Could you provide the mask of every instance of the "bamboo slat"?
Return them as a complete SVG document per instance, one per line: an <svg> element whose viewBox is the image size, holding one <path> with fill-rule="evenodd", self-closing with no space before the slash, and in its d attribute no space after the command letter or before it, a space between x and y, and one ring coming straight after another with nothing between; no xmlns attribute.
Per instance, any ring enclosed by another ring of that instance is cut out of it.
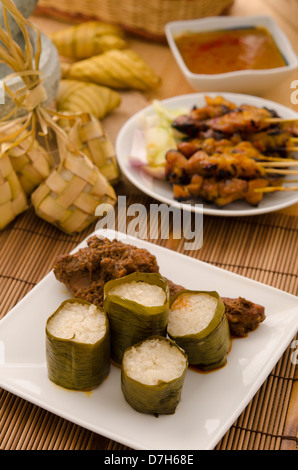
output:
<svg viewBox="0 0 298 470"><path fill-rule="evenodd" d="M298 291L297 268L297 259L293 254L297 248L298 226L297 218L279 213L275 213L257 217L229 220L212 217L204 217L204 239L202 249L186 254L220 267L282 289L297 296ZM258 392L218 444L216 450L267 450L294 449L297 445L297 407L292 402L297 379L295 367L290 358L292 351L290 344L284 354ZM57 254L69 252L94 229L94 226L75 236L68 236L43 220L39 220L32 209L21 215L6 229L0 235L0 255L2 261L0 271L0 286L2 294L0 301L1 316L5 315L52 267ZM91 432L25 401L4 390L0 390L0 449L7 450L25 449L40 450L126 450L126 446ZM137 202L148 206L152 200L132 190L127 192L127 205ZM154 240L153 242L177 251L183 251L183 240ZM218 232L222 233L219 238L211 235Z"/></svg>

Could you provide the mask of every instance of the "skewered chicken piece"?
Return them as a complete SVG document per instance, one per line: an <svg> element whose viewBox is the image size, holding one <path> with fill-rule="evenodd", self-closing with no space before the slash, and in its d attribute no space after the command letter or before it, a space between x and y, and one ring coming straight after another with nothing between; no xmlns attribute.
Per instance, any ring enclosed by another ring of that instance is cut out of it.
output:
<svg viewBox="0 0 298 470"><path fill-rule="evenodd" d="M266 169L256 159L262 156L249 142L241 142L238 146L230 147L228 141L217 142L213 140L212 144L221 144L223 148L223 153L216 153L209 155L204 150L194 150L195 142L183 142L178 145L178 150L171 150L166 153L165 177L173 186L173 194L175 199L181 201L200 197L221 207L236 200L244 200L252 205L256 205L263 199L263 191L257 192L255 190L278 184L280 179L279 175L268 176Z"/></svg>
<svg viewBox="0 0 298 470"><path fill-rule="evenodd" d="M253 132L261 130L266 129L272 125L265 121L266 119L277 115L275 112L264 108L259 108L249 105L241 105L238 109L220 117L210 119L208 122L208 126L216 130L221 131L228 134L232 134L236 132L242 131L249 132Z"/></svg>
<svg viewBox="0 0 298 470"><path fill-rule="evenodd" d="M214 98L209 96L205 96L206 105L199 108L195 106L190 110L190 116L194 119L199 120L199 121L221 116L237 108L235 104L227 100L221 96L218 96Z"/></svg>
<svg viewBox="0 0 298 470"><path fill-rule="evenodd" d="M250 142L234 139L234 143L232 140L226 139L217 140L213 138L209 138L205 139L194 139L190 141L182 141L177 144L177 148L188 158L192 156L196 151L201 150L205 151L208 155L212 156L219 153L230 154L236 157L240 154L241 155L257 160L262 160L267 158Z"/></svg>
<svg viewBox="0 0 298 470"><path fill-rule="evenodd" d="M205 131L210 128L216 131L219 131L229 135L234 133L243 131L248 132L254 132L269 128L272 124L265 119L276 117L276 112L265 108L260 108L250 105L244 104L235 109L232 109L224 114L219 116L213 117L209 119L197 119L192 110L188 115L178 116L173 122L173 127L179 131L189 136L196 136L201 131Z"/></svg>
<svg viewBox="0 0 298 470"><path fill-rule="evenodd" d="M210 155L216 152L231 151L237 150L239 146L248 150L250 154L254 154L253 158L265 159L269 156L280 158L287 158L293 149L292 136L285 131L278 129L273 130L264 131L243 136L238 133L232 135L228 138L220 134L214 136L214 133L210 133L206 136L201 136L191 139L185 139L178 143L178 149L181 150L184 155L188 157L199 149L206 151Z"/></svg>
<svg viewBox="0 0 298 470"><path fill-rule="evenodd" d="M248 140L252 143L254 147L258 149L261 153L276 152L279 156L284 157L288 156L288 153L292 150L294 146L292 140L293 136L290 132L285 129L282 129L278 127L273 127L266 131L262 131L248 135L247 134L247 140ZM245 140L246 136L243 136Z"/></svg>
<svg viewBox="0 0 298 470"><path fill-rule="evenodd" d="M233 110L237 109L237 106L233 103L220 96L213 98L209 96L205 96L206 105L202 107L194 106L190 111L188 115L182 115L175 119L173 128L174 127L178 130L191 136L196 136L199 131L203 129L206 129L206 125L202 124L209 119L219 117L231 112Z"/></svg>
<svg viewBox="0 0 298 470"><path fill-rule="evenodd" d="M196 174L206 177L217 177L218 179L233 178L242 178L248 180L263 177L267 174L261 164L245 154L245 152L231 153L232 152L215 153L210 156L204 150L199 150L192 154L188 159L178 150L171 150L166 153L165 175L166 179L172 183L182 183Z"/></svg>
<svg viewBox="0 0 298 470"><path fill-rule="evenodd" d="M201 198L207 201L215 203L217 206L221 207L237 200L244 200L251 205L255 206L259 204L263 197L263 192L255 192L255 188L263 188L268 186L269 182L267 178L258 178L248 181L238 178L233 178L219 181L214 178L204 178L199 175L193 175L189 183L184 185L182 184L173 184L173 194L175 199L179 201L184 201L196 198Z"/></svg>

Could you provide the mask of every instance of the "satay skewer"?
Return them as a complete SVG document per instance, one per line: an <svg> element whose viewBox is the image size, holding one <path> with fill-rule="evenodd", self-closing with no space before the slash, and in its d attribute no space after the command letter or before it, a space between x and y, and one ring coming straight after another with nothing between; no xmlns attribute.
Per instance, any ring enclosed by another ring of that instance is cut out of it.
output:
<svg viewBox="0 0 298 470"><path fill-rule="evenodd" d="M298 171L293 170L281 169L274 168L270 169L271 168L266 168L264 169L266 173L274 173L284 175L298 175Z"/></svg>
<svg viewBox="0 0 298 470"><path fill-rule="evenodd" d="M278 186L266 186L268 187L259 188L255 188L254 191L260 193L266 193L278 191L296 191L298 190L298 186L294 187Z"/></svg>
<svg viewBox="0 0 298 470"><path fill-rule="evenodd" d="M264 162L260 162L260 164L264 167L294 167L298 166L298 160L294 161L282 161L278 160L280 161Z"/></svg>
<svg viewBox="0 0 298 470"><path fill-rule="evenodd" d="M262 155L260 157L256 156L255 158L256 160L261 162L265 161L272 162L281 162L279 161L286 162L297 162L298 160L294 158L284 157L281 161L281 157L274 157Z"/></svg>
<svg viewBox="0 0 298 470"><path fill-rule="evenodd" d="M263 122L275 124L296 123L298 123L298 117L296 118L290 118L272 117L267 117L263 119Z"/></svg>

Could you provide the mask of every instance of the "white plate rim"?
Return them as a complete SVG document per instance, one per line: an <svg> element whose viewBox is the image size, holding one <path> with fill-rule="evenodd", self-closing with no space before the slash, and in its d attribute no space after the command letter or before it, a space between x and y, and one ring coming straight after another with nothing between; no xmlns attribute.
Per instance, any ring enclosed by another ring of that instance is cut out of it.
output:
<svg viewBox="0 0 298 470"><path fill-rule="evenodd" d="M144 180L139 180L137 173L133 171L128 161L128 155L122 150L128 145L124 145L126 141L126 135L130 133L132 129L137 128L137 122L144 113L149 113L153 111L153 105L151 104L133 115L125 122L117 134L115 146L116 157L121 171L131 183L143 193L154 199L167 204L187 211L209 215L223 217L237 217L259 215L280 210L298 203L298 194L288 192L285 201L269 204L262 207L262 203L257 207L248 206L243 209L233 209L237 203L233 203L227 206L232 208L225 208L207 207L205 202L195 205L177 202L170 196L163 196L144 184ZM206 95L212 96L216 96L220 95L231 101L239 101L257 105L258 106L265 106L277 110L282 117L298 118L298 114L294 110L274 101L251 95L237 93L219 92L205 92L201 93L191 93L164 99L160 101L163 106L183 106L186 101L190 107L198 101L203 100Z"/></svg>
<svg viewBox="0 0 298 470"><path fill-rule="evenodd" d="M47 401L47 396L40 399L30 392L26 392L19 386L12 386L7 377L7 366L0 361L0 384L4 389L68 420L93 431L137 450L157 449L149 445L138 437L133 435L126 436L114 428L107 428L106 424L95 424L85 419L81 415L77 415L75 410L70 411L59 404L54 405ZM181 253L173 252L164 247L126 235L124 242L135 244L140 247L146 248L157 256L158 262L158 254L169 255L182 262L194 264L203 269L209 269L213 273L225 277L237 284L237 280L262 292L278 297L282 301L297 305L298 311L298 302L296 297L283 291L242 276L188 256ZM293 327L298 331L298 314L295 321L291 320L291 328L286 329L283 334L283 339L271 353L265 367L261 371L259 375L248 389L249 393L241 397L232 413L219 430L201 449L212 450L237 418L265 380L295 334ZM1 352L1 326L13 328L13 323L22 313L22 309L28 302L32 306L32 301L41 287L46 285L53 277L54 273L50 272L8 313L0 321L0 354ZM106 236L110 239L117 238L119 233L112 230L101 230L91 234L72 251L73 252L86 245L86 239L93 235ZM56 281L58 290L62 284ZM62 396L64 392L59 390L58 395ZM158 449L164 448L161 441ZM180 449L176 442L174 448ZM48 388L49 383L45 382ZM135 412L132 410L132 417ZM122 239L124 234L120 234ZM34 313L38 315L39 311Z"/></svg>

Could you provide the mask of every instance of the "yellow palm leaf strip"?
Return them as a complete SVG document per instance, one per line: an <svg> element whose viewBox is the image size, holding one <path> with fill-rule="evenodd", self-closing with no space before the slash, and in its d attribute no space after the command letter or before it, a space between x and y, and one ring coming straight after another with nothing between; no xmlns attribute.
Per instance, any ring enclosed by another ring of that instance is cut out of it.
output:
<svg viewBox="0 0 298 470"><path fill-rule="evenodd" d="M35 69L39 71L41 52L42 54L41 36L39 29L37 29L36 32L36 40L35 59L34 61L35 65Z"/></svg>
<svg viewBox="0 0 298 470"><path fill-rule="evenodd" d="M29 29L28 31L27 26L35 30L37 34L40 34L38 29L34 27L34 26L29 20L25 19L13 2L10 0L1 0L2 5L9 11L18 25L21 31L25 41L24 60L25 58L24 66L23 70L27 69L33 69L32 60L33 62L33 47L30 38ZM8 33L9 35L9 30Z"/></svg>
<svg viewBox="0 0 298 470"><path fill-rule="evenodd" d="M10 31L9 24L7 21L7 12L6 8L3 8L4 22L5 20L7 31L0 27L0 39L2 43L1 46L1 54L0 56L4 62L8 65L14 70L23 69L23 65L24 57L22 49L14 40Z"/></svg>
<svg viewBox="0 0 298 470"><path fill-rule="evenodd" d="M16 105L16 108L20 108L22 107L29 112L35 109L38 105L43 103L46 99L47 95L42 83L44 79L42 72L29 70L30 71L22 71L13 73L5 77L4 82L4 88L6 92L12 99ZM25 77L29 77L30 81L23 87L18 88L16 91L12 91L5 82L9 80L15 78L13 77L21 78L25 81ZM7 120L10 118L6 115L4 119ZM33 79L34 75L37 75L37 78Z"/></svg>
<svg viewBox="0 0 298 470"><path fill-rule="evenodd" d="M78 176L74 174L68 184L66 189L60 193L56 199L56 202L62 206L66 208L68 208L79 195L82 192L86 185L86 180L81 178Z"/></svg>
<svg viewBox="0 0 298 470"><path fill-rule="evenodd" d="M5 121L0 124L0 144L4 142L6 143L9 141L14 142L17 137L27 128L31 121L31 116L27 115L15 120Z"/></svg>
<svg viewBox="0 0 298 470"><path fill-rule="evenodd" d="M7 31L1 28L0 30L1 34L1 39L3 43L6 47L8 51L15 60L17 64L17 62L21 63L23 56L23 52L21 48L17 42L13 40L13 37L10 28L7 16L7 12L6 8L3 8L3 14L5 26Z"/></svg>
<svg viewBox="0 0 298 470"><path fill-rule="evenodd" d="M95 184L97 178L97 174L94 170L94 165L86 158L84 158L84 160L80 158L73 158L71 154L68 154L64 160L64 167L69 170L73 173L79 176L88 181L91 185Z"/></svg>
<svg viewBox="0 0 298 470"><path fill-rule="evenodd" d="M16 46L14 44L14 39L11 34L10 30L5 31L1 28L1 39L2 41L5 37L9 48L7 53L3 47L1 47L0 52L1 59L15 71L20 71L25 70L29 68L32 69L32 63L33 51L29 33L24 24L24 18L20 22L17 18L13 12L14 18L20 28L24 38L25 43L25 47L24 51L20 54L15 55ZM12 5L12 10L14 10L14 5ZM3 9L4 13L6 11L4 7ZM19 53L20 53L20 49L17 49ZM1 3L7 2L7 0ZM12 12L9 7L9 11Z"/></svg>
<svg viewBox="0 0 298 470"><path fill-rule="evenodd" d="M18 63L14 60L16 59L12 58L10 53L0 44L0 54L1 62L4 63L13 70L18 69ZM2 40L2 36L0 31L0 40ZM0 30L1 32L1 28Z"/></svg>

